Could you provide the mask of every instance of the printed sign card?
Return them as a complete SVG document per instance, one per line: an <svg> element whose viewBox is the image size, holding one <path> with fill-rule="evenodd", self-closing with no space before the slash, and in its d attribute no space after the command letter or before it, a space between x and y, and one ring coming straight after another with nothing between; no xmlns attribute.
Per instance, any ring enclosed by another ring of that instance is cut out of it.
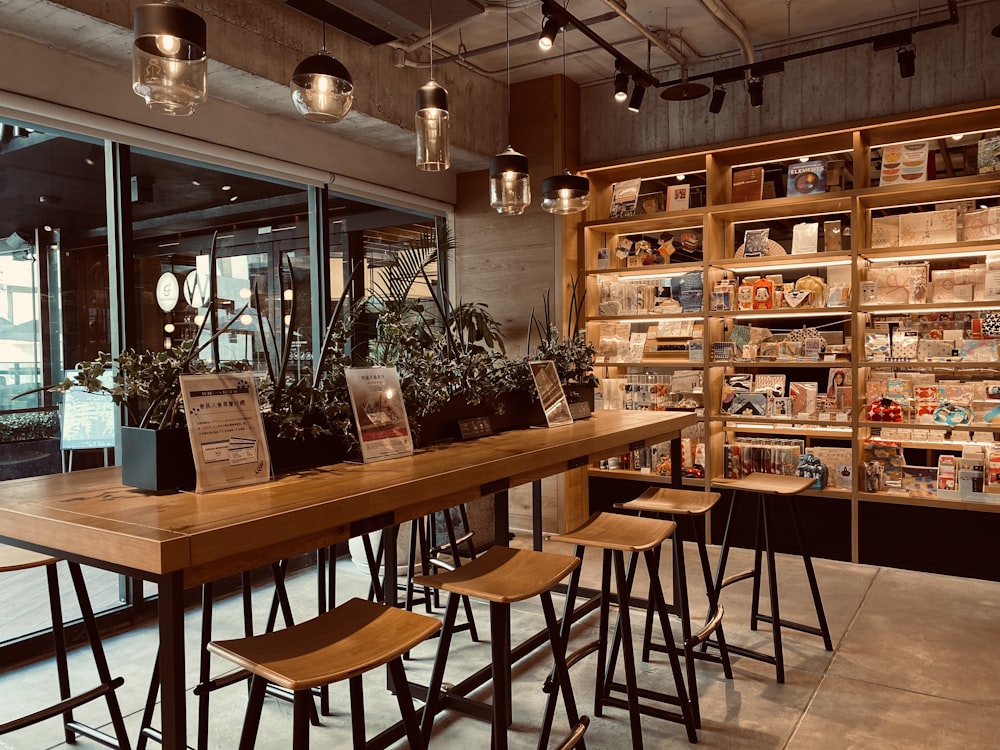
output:
<svg viewBox="0 0 1000 750"><path fill-rule="evenodd" d="M554 364L551 360L529 362L531 371L543 409L548 427L572 424L573 418Z"/></svg>
<svg viewBox="0 0 1000 750"><path fill-rule="evenodd" d="M91 392L81 385L74 386L64 394L60 417L60 449L65 450L100 448L113 448L115 444L114 428L115 424L115 407L111 393L107 391ZM107 371L101 378L102 385L110 389L113 385L111 372ZM75 381L78 371L72 370L66 372L66 377Z"/></svg>
<svg viewBox="0 0 1000 750"><path fill-rule="evenodd" d="M270 477L270 462L257 393L252 373L217 373L180 376L180 383L197 475L196 493L204 492L266 482Z"/></svg>
<svg viewBox="0 0 1000 750"><path fill-rule="evenodd" d="M398 378L396 367L376 367L372 368L347 368L345 374L361 445L362 459L366 463L413 454L413 443Z"/></svg>

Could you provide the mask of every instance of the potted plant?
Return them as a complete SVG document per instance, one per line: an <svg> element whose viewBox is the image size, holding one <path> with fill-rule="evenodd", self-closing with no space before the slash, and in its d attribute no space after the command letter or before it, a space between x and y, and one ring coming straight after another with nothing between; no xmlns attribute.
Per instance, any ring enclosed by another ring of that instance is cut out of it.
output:
<svg viewBox="0 0 1000 750"><path fill-rule="evenodd" d="M4 480L55 473L61 470L59 443L59 423L58 412L53 409L26 409L0 414L0 480Z"/></svg>

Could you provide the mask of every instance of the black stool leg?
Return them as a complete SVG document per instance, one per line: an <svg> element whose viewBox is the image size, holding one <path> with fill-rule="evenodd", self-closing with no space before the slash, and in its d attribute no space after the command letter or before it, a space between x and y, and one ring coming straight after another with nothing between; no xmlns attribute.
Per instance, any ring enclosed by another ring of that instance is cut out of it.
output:
<svg viewBox="0 0 1000 750"><path fill-rule="evenodd" d="M159 690L159 647L156 654L146 700L144 707L140 725L140 731L136 747L136 750L145 750L150 737L148 733L151 729L156 704L156 700Z"/></svg>
<svg viewBox="0 0 1000 750"><path fill-rule="evenodd" d="M459 602L459 595L449 593L443 625L439 635L439 642L430 680L428 686L421 722L421 733L424 746L429 743L436 711L436 707L442 683L447 656L449 652L453 629Z"/></svg>
<svg viewBox="0 0 1000 750"><path fill-rule="evenodd" d="M550 641L550 645L553 656L553 667L556 677L556 686L561 690L571 731L579 724L580 718L572 688L566 658L566 649L567 641L556 616L550 592L546 591L540 595ZM585 748L582 739L578 747Z"/></svg>
<svg viewBox="0 0 1000 750"><path fill-rule="evenodd" d="M582 569L582 564L576 567L570 576L565 597L563 614L561 625L560 637L565 660L573 622L573 615ZM537 746L538 750L545 750L548 745L555 713L558 691L558 675L553 667L550 677L543 689L548 695ZM576 556L582 560L583 546L578 546L576 550Z"/></svg>
<svg viewBox="0 0 1000 750"><path fill-rule="evenodd" d="M759 622L759 609L762 569L762 549L771 550L767 537L767 523L765 503L763 496L758 495L756 502L755 536L754 553L752 600L750 623L750 630L757 631Z"/></svg>
<svg viewBox="0 0 1000 750"><path fill-rule="evenodd" d="M381 564L383 548L381 538L380 540L377 555L373 550L370 534L363 534L361 537L370 572L371 580L370 586L367 598L370 601L385 601L383 594L383 589L380 583L379 576L379 568Z"/></svg>
<svg viewBox="0 0 1000 750"><path fill-rule="evenodd" d="M456 568L461 566L461 558L454 526L454 523L449 509L444 511L446 531L450 550L452 555L454 564ZM478 642L478 634L471 605L471 599L468 597L463 597L463 605L470 633L470 637L473 642Z"/></svg>
<svg viewBox="0 0 1000 750"><path fill-rule="evenodd" d="M207 649L207 644L211 641L212 635L213 607L213 584L209 582L202 585L202 622L199 655L199 676L198 685L206 688L199 692L198 699L199 706L198 711L196 750L207 750L208 744L209 722L210 691L205 685L211 680L211 654Z"/></svg>
<svg viewBox="0 0 1000 750"><path fill-rule="evenodd" d="M423 739L414 709L409 685L401 659L397 658L389 662L387 666L390 673L392 682L396 688L396 696L405 730L411 750L425 750L426 744Z"/></svg>
<svg viewBox="0 0 1000 750"><path fill-rule="evenodd" d="M511 690L510 627L510 605L490 601L492 673L493 681L493 750L508 750L508 728L512 719Z"/></svg>
<svg viewBox="0 0 1000 750"><path fill-rule="evenodd" d="M350 678L349 683L353 744L354 750L365 750L366 741L365 722L364 693L361 675ZM396 686L397 690L401 688Z"/></svg>
<svg viewBox="0 0 1000 750"><path fill-rule="evenodd" d="M333 547L324 547L316 550L317 584L317 614L323 614L335 605L335 552ZM320 713L324 716L330 716L330 685L324 685L319 689L320 701ZM329 575L329 589L327 585L327 575Z"/></svg>
<svg viewBox="0 0 1000 750"><path fill-rule="evenodd" d="M239 750L253 750L258 732L267 684L265 680L257 675L253 675L250 682L249 699L239 745Z"/></svg>
<svg viewBox="0 0 1000 750"><path fill-rule="evenodd" d="M686 728L689 742L694 743L698 741L694 717L687 693L676 647L673 640L665 600L654 563L654 557L648 552L644 553L650 578L650 597L654 600L664 638L677 692L677 702L681 711L681 717Z"/></svg>
<svg viewBox="0 0 1000 750"><path fill-rule="evenodd" d="M709 607L706 623L719 612L719 601L713 583L705 536L699 526L698 520L693 517L689 517L692 533L698 548ZM717 645L720 651L720 660L723 666L724 674L727 679L733 679L733 675L730 657L724 634L723 625L720 619L714 631Z"/></svg>
<svg viewBox="0 0 1000 750"><path fill-rule="evenodd" d="M766 550L769 592L771 612L772 637L774 648L774 661L776 669L776 678L778 683L784 683L785 679L781 633L781 624L775 554L770 537L769 524L769 505L767 498L761 497L759 501L761 505L762 515L764 545Z"/></svg>
<svg viewBox="0 0 1000 750"><path fill-rule="evenodd" d="M606 685L613 675L613 664L609 665L607 659L607 650L606 635L608 631L609 619L611 571L612 557L611 550L603 550L600 612L598 635L599 640L598 651L598 666L596 676L594 714L599 717L603 715L603 703L606 692ZM581 566L583 562L582 554L580 554Z"/></svg>
<svg viewBox="0 0 1000 750"><path fill-rule="evenodd" d="M293 739L292 744L293 750L309 750L309 736L311 716L314 712L314 707L311 691L307 690L293 692Z"/></svg>
<svg viewBox="0 0 1000 750"><path fill-rule="evenodd" d="M808 579L818 619L820 633L824 642L824 646L827 651L833 651L832 642L813 565L810 555L805 542L805 537L801 525L801 521L794 498L790 498L791 513L795 530Z"/></svg>
<svg viewBox="0 0 1000 750"><path fill-rule="evenodd" d="M71 695L71 689L69 679L66 643L60 592L56 564L52 564L45 567L53 634L58 683L61 700L67 700ZM63 713L63 724L65 739L68 744L75 743L75 734L70 727L74 720L72 710L68 710Z"/></svg>
<svg viewBox="0 0 1000 750"><path fill-rule="evenodd" d="M616 549L613 553L616 579L617 596L619 603L617 620L620 624L622 633L622 649L626 679L628 707L633 750L639 750L643 747L638 689L635 667L635 659L631 633L629 600L631 593L626 574L625 567L624 553ZM666 631L664 637L673 638ZM653 576L653 570L650 566L650 575ZM649 558L651 565L652 557Z"/></svg>

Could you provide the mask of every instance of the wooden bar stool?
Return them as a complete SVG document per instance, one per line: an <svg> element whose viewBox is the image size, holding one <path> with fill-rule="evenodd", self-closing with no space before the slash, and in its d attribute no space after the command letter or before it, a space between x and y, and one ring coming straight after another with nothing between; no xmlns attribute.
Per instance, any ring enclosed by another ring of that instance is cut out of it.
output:
<svg viewBox="0 0 1000 750"><path fill-rule="evenodd" d="M756 631L759 622L770 623L772 627L773 655L727 644L730 652L775 665L777 682L784 683L785 677L781 630L787 628L822 637L826 651L833 651L831 638L811 558L805 540L797 507L793 497L814 485L814 478L760 473L754 473L737 480L716 480L718 485L733 490L715 582L716 595L720 596L722 589L734 583L752 578L753 587L750 629ZM781 619L775 553L770 535L770 513L774 494L789 497L792 521L811 591L818 622L818 627ZM729 536L735 505L736 490L756 495L755 555L753 568L727 577L725 573L730 548ZM762 556L766 553L770 609L770 614L762 614L759 610Z"/></svg>
<svg viewBox="0 0 1000 750"><path fill-rule="evenodd" d="M5 545L0 545L0 573L12 572L44 567L46 573L60 698L59 702L25 716L0 724L0 736L58 716L62 716L66 743L75 744L78 736L88 737L108 747L130 750L130 744L115 691L124 684L123 678L111 676L80 566L73 562L67 562L100 683L98 686L74 696L71 691L61 600L56 566L59 560L53 557ZM73 710L102 696L106 700L114 733L114 737L73 719Z"/></svg>
<svg viewBox="0 0 1000 750"><path fill-rule="evenodd" d="M603 550L599 640L568 657L573 663L595 650L599 653L595 695L595 714L600 717L604 704L628 709L633 749L642 748L641 714L684 724L690 742L697 742L696 722L685 684L678 653L672 634L658 570L659 549L675 530L676 524L672 521L610 513L597 513L575 530L551 537L550 541L574 544L581 565L586 548L591 547ZM625 552L643 555L649 576L649 598L659 617L666 650L674 678L675 695L639 688L637 680L630 616L632 577L626 569ZM610 603L612 598L611 584L612 561L616 580L618 615L610 659L607 647ZM623 686L614 680L619 632L624 655L626 682ZM678 706L680 714L640 702L640 698ZM576 587L572 586L567 596L565 621L573 610ZM612 691L625 692L625 701L613 695ZM580 568L573 574L578 580Z"/></svg>
<svg viewBox="0 0 1000 750"><path fill-rule="evenodd" d="M722 664L726 679L732 679L733 675L722 624L724 610L718 602L704 534L699 525L721 497L719 493L652 487L634 500L621 504L622 509L637 512L641 515L665 516L677 524L673 537L674 583L674 612L680 617L688 681L689 696L697 725L701 725L695 664L696 658ZM696 632L692 632L689 601L686 580L686 567L683 545L688 532L697 544L709 608L704 624ZM652 642L653 610L651 599L646 612L642 659L647 662L651 651L666 651L664 646ZM696 648L713 634L720 650L718 654L703 652Z"/></svg>
<svg viewBox="0 0 1000 750"><path fill-rule="evenodd" d="M572 734L569 740L584 748L582 737L585 727L577 711L565 657L566 643L552 604L551 590L580 564L578 559L565 555L494 546L475 559L454 570L415 578L415 584L449 592L445 617L422 720L422 733L425 740L429 740L438 703L452 699L448 693L440 694L452 632L460 599L465 596L487 601L490 607L493 693L492 716L493 750L506 750L508 746L507 729L511 721L511 670L509 617L511 604L537 596L541 599L554 664L556 693L561 691ZM547 737L551 728L545 725L542 736ZM539 747L543 747L540 736Z"/></svg>
<svg viewBox="0 0 1000 750"><path fill-rule="evenodd" d="M310 707L314 688L348 679L350 687L354 749L366 747L362 674L386 664L393 683L410 747L416 750L425 749L402 661L402 655L438 631L442 625L434 618L355 598L323 615L285 629L247 638L211 642L207 649L253 674L247 711L239 746L239 750L249 750L255 746L267 683L275 684L293 692L293 750L306 750L309 746Z"/></svg>

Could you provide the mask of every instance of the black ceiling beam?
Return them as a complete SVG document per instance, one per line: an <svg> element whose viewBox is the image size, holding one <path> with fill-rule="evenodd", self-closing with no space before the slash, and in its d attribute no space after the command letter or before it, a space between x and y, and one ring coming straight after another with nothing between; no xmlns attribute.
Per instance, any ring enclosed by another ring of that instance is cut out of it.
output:
<svg viewBox="0 0 1000 750"><path fill-rule="evenodd" d="M609 53L614 59L619 68L630 75L636 83L646 87L657 87L662 85L658 80L644 69L619 52L616 47L591 30L586 23L578 19L562 6L552 0L545 0L543 5L544 9L549 11L548 15L557 19L562 26L573 26L585 36Z"/></svg>

